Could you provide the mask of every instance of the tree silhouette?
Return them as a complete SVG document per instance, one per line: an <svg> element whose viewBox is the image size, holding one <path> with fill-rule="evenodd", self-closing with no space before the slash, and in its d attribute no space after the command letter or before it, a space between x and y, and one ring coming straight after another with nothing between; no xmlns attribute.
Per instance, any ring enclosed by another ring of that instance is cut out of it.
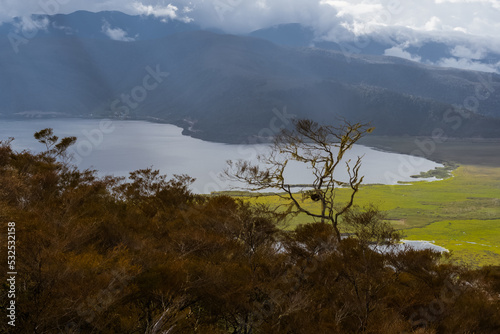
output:
<svg viewBox="0 0 500 334"><path fill-rule="evenodd" d="M319 218L321 222L330 222L334 228L337 241L342 237L338 228L339 218L351 208L354 202L354 198L364 177L359 174L362 156L353 161L344 159L346 152L352 148L355 143L365 135L373 131L367 124L343 122L340 126L322 125L307 119L293 121L293 130L284 129L275 139L268 154L263 154L258 156L259 165L254 165L246 160L229 161L225 174L230 179L244 182L252 190L261 190L273 188L285 192L282 196L290 201L288 212L293 213L304 213L315 218ZM294 191L294 185L290 184L285 173L288 169L291 162L298 162L306 165L314 178L313 183L302 188L302 200ZM336 190L340 187L348 187L351 191L348 202L341 205L335 201ZM344 182L338 179L335 172L344 164L348 174L348 181ZM318 209L309 209L303 204L305 199L309 199L320 204Z"/></svg>
<svg viewBox="0 0 500 334"><path fill-rule="evenodd" d="M71 157L67 153L67 149L72 145L76 143L77 138L73 136L71 137L65 137L60 140L58 136L54 135L52 128L46 128L39 131L34 134L34 138L41 143L45 145L46 151L42 154L55 158L61 158L63 162L68 163Z"/></svg>

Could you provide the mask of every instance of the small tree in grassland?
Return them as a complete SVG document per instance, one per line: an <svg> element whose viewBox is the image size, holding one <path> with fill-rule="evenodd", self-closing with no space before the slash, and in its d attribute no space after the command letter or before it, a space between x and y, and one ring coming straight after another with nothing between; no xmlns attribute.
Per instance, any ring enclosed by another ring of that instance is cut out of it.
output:
<svg viewBox="0 0 500 334"><path fill-rule="evenodd" d="M284 129L273 141L270 152L258 156L259 165L255 165L246 160L228 161L228 166L225 171L225 175L231 179L243 182L248 185L250 189L255 191L274 188L283 192L279 195L291 201L287 212L294 213L304 213L325 222L330 222L333 226L337 239L340 240L341 236L338 226L339 218L351 208L356 194L363 179L359 172L362 158L358 156L355 161L343 159L347 151L351 149L356 142L374 129L366 124L343 121L340 126L322 125L308 119L300 119L293 122L293 130ZM285 172L293 161L305 164L312 174L314 182L301 191L302 199L299 194L293 192L293 185L288 182ZM339 186L350 189L350 196L346 203L339 203L335 200L336 190ZM349 179L345 182L338 180L335 171L343 166L347 169ZM320 204L312 209L304 204L304 199L309 199Z"/></svg>

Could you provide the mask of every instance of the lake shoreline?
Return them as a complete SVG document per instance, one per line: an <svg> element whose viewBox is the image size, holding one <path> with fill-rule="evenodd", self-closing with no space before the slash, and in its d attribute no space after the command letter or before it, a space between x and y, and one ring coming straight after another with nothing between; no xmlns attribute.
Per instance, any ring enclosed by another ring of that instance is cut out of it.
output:
<svg viewBox="0 0 500 334"><path fill-rule="evenodd" d="M443 140L437 141L431 137L425 136L386 136L370 135L360 139L358 144L388 153L398 153L421 157L423 152L424 158L440 164L456 162L462 164L470 164L490 166L500 166L500 156L497 154L479 154L477 148L493 153L500 148L500 138L475 138L443 137ZM254 144L269 144L273 139L254 136L250 137L245 140L233 140L228 137L226 140L218 140L213 138L196 135L197 133L189 130L190 125L184 120L170 120L148 116L148 117L121 118L103 117L76 116L59 114L52 116L35 115L31 117L10 116L0 115L0 120L17 120L19 121L61 119L103 120L118 121L142 121L157 124L167 124L176 126L182 129L182 135L207 142L234 145L244 145L250 142ZM422 152L421 146L425 143L435 145L435 149L431 151ZM464 149L463 151L467 153L465 158L459 148L461 145Z"/></svg>
<svg viewBox="0 0 500 334"><path fill-rule="evenodd" d="M23 141L15 140L13 146L22 149L27 148L40 151L44 147L34 140L33 134L44 128L54 128L55 136L76 136L79 140L69 149L78 167L96 169L102 175L128 176L131 171L150 167L160 169L162 173L171 175L180 174L187 174L197 179L192 190L198 193L209 193L241 188L241 185L232 186L229 181L220 178L220 173L227 167L226 160L249 160L257 164L256 156L265 153L269 150L269 143L249 144L235 144L211 142L185 135L183 129L173 124L154 122L150 120L127 120L80 117L53 118L5 119L2 126L5 138L23 136ZM359 156L364 156L360 171L365 177L365 184L396 184L400 182L416 182L415 176L443 166L428 159L419 159L408 155L372 149L367 145L356 145L344 159L355 159ZM290 184L304 185L312 182L305 165L290 167ZM338 169L336 178L342 181L347 177L344 169ZM435 181L432 177L421 180ZM124 163L113 163L113 159Z"/></svg>

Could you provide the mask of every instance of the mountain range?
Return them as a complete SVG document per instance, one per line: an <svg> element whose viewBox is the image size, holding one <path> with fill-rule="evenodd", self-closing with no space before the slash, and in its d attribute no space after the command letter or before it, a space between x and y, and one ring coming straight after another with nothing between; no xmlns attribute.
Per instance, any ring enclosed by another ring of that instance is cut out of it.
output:
<svg viewBox="0 0 500 334"><path fill-rule="evenodd" d="M19 18L0 26L0 113L2 117L64 116L79 117L112 117L161 121L183 126L185 134L207 140L238 143L269 135L274 131L277 115L292 115L310 118L323 123L334 123L343 118L353 121L372 122L378 135L431 135L437 131L453 137L500 137L500 74L441 67L384 55L384 50L393 46L375 39L360 50L351 52L341 44L315 41L314 31L297 24L282 25L256 31L246 35L232 35L219 31L202 29L192 22L168 21L151 16L131 16L117 12L90 13L81 11L65 15L33 15L31 19ZM453 46L437 43L419 48L428 60L449 56ZM491 53L486 59L495 60L498 55Z"/></svg>

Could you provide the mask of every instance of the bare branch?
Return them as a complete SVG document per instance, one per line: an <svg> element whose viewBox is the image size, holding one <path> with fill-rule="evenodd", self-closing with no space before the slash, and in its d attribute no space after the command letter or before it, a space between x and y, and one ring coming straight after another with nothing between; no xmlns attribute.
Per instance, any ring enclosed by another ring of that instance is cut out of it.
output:
<svg viewBox="0 0 500 334"><path fill-rule="evenodd" d="M280 196L289 199L298 212L304 213L314 218L319 218L323 222L328 221L332 223L337 234L337 237L340 241L340 233L337 226L340 218L353 205L355 196L363 179L359 174L362 157L358 157L354 165L350 166L350 161L345 162L349 178L348 182L342 182L335 178L335 172L339 167L347 152L360 139L366 134L371 132L374 128L368 128L367 124L356 123L352 124L344 120L340 126L320 125L312 120L295 120L293 130L284 129L276 138L270 148L270 153L258 156L258 164L252 164L247 161L228 161L228 166L224 172L227 178L242 182L248 186L250 190L265 190L275 189L283 192ZM293 186L285 178L287 167L291 161L302 163L307 167L314 179L311 185L302 190L302 202L298 200L292 190ZM339 208L335 201L335 194L337 187L349 186L351 192L349 201ZM318 203L319 208L307 209L302 203L308 199Z"/></svg>

